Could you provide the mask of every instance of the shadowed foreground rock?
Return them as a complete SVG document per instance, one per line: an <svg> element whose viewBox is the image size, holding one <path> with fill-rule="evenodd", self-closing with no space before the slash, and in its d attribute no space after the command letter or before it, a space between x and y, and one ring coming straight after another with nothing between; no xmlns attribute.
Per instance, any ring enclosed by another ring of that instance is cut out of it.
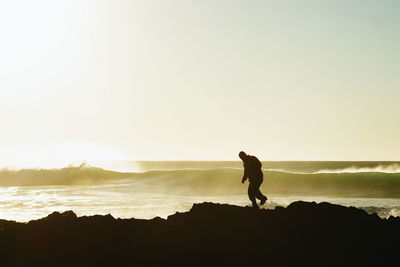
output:
<svg viewBox="0 0 400 267"><path fill-rule="evenodd" d="M264 210L258 211L248 208L210 203L196 204L189 212L172 214L167 220L157 218L150 220L126 219L114 219L111 215L103 216L78 217L71 211L60 213L54 213L42 219L25 224L0 220L0 246L1 266L248 266L252 265L265 266L386 266L392 263L397 265L400 234L400 218L381 219L375 214L369 215L362 210L324 203L294 202L286 208L278 207L274 210Z"/></svg>

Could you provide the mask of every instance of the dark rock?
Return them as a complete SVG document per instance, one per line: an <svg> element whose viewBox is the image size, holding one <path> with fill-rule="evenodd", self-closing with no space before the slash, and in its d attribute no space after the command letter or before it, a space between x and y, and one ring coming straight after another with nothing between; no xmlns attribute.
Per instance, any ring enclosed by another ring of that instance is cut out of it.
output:
<svg viewBox="0 0 400 267"><path fill-rule="evenodd" d="M380 219L376 214L370 215L363 210L325 203L295 202L286 208L278 207L273 210L256 210L252 208L210 203L195 204L189 212L172 214L167 220L157 217L151 220L125 219L116 219L109 215L101 215L77 217L72 211L61 213L55 212L44 218L24 224L11 221L0 220L0 253L2 266L248 266L252 265L263 266L378 266L396 263L398 243L400 239L400 219L392 217L388 219Z"/></svg>

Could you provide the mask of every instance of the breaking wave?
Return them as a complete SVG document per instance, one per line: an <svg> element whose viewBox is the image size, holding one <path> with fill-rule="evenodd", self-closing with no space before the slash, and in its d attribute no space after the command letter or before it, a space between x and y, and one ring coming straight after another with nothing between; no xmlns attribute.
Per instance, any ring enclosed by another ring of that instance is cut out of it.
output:
<svg viewBox="0 0 400 267"><path fill-rule="evenodd" d="M169 192L184 194L211 195L226 195L243 194L243 185L240 181L244 170L237 168L224 168L196 170L156 170L137 173L124 173L83 165L77 167L69 167L58 169L46 169L0 170L0 186L24 186L47 185L71 185L139 182L145 185ZM276 194L291 195L295 194L300 195L340 196L345 197L369 197L400 198L400 173L396 172L361 171L357 172L343 171L304 173L270 170L265 170L262 190L269 193Z"/></svg>
<svg viewBox="0 0 400 267"><path fill-rule="evenodd" d="M24 186L47 185L67 185L90 184L95 184L113 181L129 176L129 174L106 170L82 164L80 167L73 166L56 169L22 169L18 170L8 169L0 169L0 186Z"/></svg>
<svg viewBox="0 0 400 267"><path fill-rule="evenodd" d="M322 174L349 173L383 173L396 174L400 174L400 165L398 164L391 164L389 165L380 165L369 167L365 166L359 167L361 166L350 166L342 168L338 168L313 170L303 171L305 170L287 170L276 168L268 168L263 170L266 171L272 171L285 172L297 174Z"/></svg>
<svg viewBox="0 0 400 267"><path fill-rule="evenodd" d="M393 164L389 165L380 165L373 167L351 167L335 170L321 170L314 172L317 173L365 173L369 173L373 172L378 173L385 173L400 174L400 165L398 164Z"/></svg>
<svg viewBox="0 0 400 267"><path fill-rule="evenodd" d="M400 174L396 173L365 172L353 173L326 173L304 174L279 171L264 171L264 182L262 186L264 191L275 194L293 195L291 194L304 195L340 196L357 197L377 197L400 198ZM160 185L170 190L177 190L190 193L219 195L230 194L242 194L243 190L243 186L240 182L243 170L231 169L216 169L212 170L188 170L166 171L151 171L137 175L144 180L145 178L147 183L151 183L155 186Z"/></svg>

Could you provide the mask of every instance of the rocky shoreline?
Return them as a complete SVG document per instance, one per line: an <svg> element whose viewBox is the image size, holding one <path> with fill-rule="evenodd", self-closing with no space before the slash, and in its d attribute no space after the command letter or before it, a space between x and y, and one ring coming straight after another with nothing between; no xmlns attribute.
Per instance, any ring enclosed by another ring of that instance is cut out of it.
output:
<svg viewBox="0 0 400 267"><path fill-rule="evenodd" d="M381 219L375 214L369 215L363 210L325 203L303 202L294 202L286 208L278 207L273 210L255 210L249 207L241 207L224 204L204 203L194 205L189 212L173 214L166 219L156 218L150 220L132 219L116 219L109 215L101 215L77 217L72 211L61 213L55 212L44 218L24 223L0 220L0 253L2 266L248 266L252 265L263 266L385 266L398 263L398 247L400 239L400 218Z"/></svg>

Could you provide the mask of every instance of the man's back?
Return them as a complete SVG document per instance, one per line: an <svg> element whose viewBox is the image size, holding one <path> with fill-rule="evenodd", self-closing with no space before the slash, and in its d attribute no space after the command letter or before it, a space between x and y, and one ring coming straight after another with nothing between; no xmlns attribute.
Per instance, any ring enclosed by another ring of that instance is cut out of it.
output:
<svg viewBox="0 0 400 267"><path fill-rule="evenodd" d="M262 182L263 175L261 167L262 167L262 165L258 158L254 156L248 155L244 161L244 163L243 165L245 169L245 172L248 177L250 182L258 182L256 181Z"/></svg>

